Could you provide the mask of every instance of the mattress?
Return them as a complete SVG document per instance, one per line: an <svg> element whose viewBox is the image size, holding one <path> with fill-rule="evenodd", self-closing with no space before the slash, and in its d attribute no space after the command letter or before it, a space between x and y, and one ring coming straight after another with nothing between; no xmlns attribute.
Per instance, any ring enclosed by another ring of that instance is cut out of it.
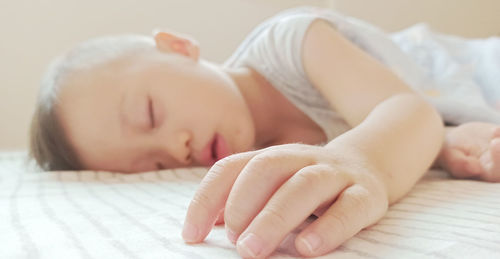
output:
<svg viewBox="0 0 500 259"><path fill-rule="evenodd" d="M24 152L5 152L0 154L0 258L239 258L234 245L226 238L224 226L216 226L203 243L194 245L185 244L181 237L181 229L188 204L207 168L178 169L127 175L107 172L84 171L40 172L27 160ZM451 179L444 171L429 171L403 199L390 207L388 212L377 224L365 229L323 258L500 258L500 184L466 180ZM285 239L270 258L293 258L299 256L293 247L293 240L298 230L310 222L306 222Z"/></svg>

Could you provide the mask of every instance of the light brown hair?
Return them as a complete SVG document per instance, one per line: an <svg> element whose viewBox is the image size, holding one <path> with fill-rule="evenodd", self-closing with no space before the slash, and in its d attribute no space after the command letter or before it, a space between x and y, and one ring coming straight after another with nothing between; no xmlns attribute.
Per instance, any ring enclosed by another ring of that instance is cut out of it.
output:
<svg viewBox="0 0 500 259"><path fill-rule="evenodd" d="M58 101L57 97L65 72L63 67L64 57L59 57L52 62L42 80L35 110L32 119L30 127L30 155L43 170L75 170L80 169L79 163L75 153L69 144L57 115L57 107Z"/></svg>

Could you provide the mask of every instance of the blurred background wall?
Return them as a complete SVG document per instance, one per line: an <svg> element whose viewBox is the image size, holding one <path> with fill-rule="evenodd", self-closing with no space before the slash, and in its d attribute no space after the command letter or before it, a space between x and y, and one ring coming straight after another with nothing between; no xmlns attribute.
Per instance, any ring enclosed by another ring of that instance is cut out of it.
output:
<svg viewBox="0 0 500 259"><path fill-rule="evenodd" d="M34 106L39 80L51 58L81 41L93 37L112 34L131 33L149 34L153 28L168 28L190 34L200 42L202 57L217 62L223 62L252 28L264 19L283 9L301 5L312 5L336 9L347 14L366 20L379 26L388 31L397 30L418 22L427 22L438 31L460 35L466 37L482 37L500 35L500 0L376 0L372 1L360 0L168 0L21 0L12 1L0 0L0 150L19 150L27 148L29 123Z"/></svg>

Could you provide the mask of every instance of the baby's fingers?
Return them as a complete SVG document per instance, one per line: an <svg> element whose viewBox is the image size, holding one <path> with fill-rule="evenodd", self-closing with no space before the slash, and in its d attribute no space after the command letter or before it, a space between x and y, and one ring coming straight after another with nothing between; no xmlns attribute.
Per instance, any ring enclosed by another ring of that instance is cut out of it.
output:
<svg viewBox="0 0 500 259"><path fill-rule="evenodd" d="M262 210L253 220L244 232L239 237L237 243L237 249L241 256L245 258L262 258L267 256L273 252L276 248L289 233L311 215L314 210L323 204L330 204L341 191L352 184L352 179L344 173L336 172L334 168L326 165L314 165L303 168L282 185L270 199Z"/></svg>
<svg viewBox="0 0 500 259"><path fill-rule="evenodd" d="M388 205L383 199L379 199L362 186L358 185L353 185L345 190L325 213L300 233L295 240L295 245L298 252L305 256L317 256L322 255L333 250L364 228L376 222L385 214Z"/></svg>
<svg viewBox="0 0 500 259"><path fill-rule="evenodd" d="M234 243L238 237L247 227L257 214L261 211L268 201L282 185L284 183L299 170L312 164L312 158L294 150L277 150L258 154L249 161L236 180L233 186L233 191L229 195L225 206L225 221L228 238Z"/></svg>
<svg viewBox="0 0 500 259"><path fill-rule="evenodd" d="M217 217L217 219L215 223L215 225L225 224L223 223L225 223L224 218L224 209L220 211Z"/></svg>
<svg viewBox="0 0 500 259"><path fill-rule="evenodd" d="M249 159L255 155L254 152L250 152L233 155L217 162L209 171L200 184L188 208L182 234L184 240L190 243L194 243L203 241L210 231L216 222L219 215L224 208L225 203L234 182L238 175Z"/></svg>

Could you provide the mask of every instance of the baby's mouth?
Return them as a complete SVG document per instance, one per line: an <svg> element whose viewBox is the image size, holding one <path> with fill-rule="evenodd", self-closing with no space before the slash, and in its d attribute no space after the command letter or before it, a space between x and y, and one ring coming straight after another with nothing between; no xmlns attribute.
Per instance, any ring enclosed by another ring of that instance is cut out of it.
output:
<svg viewBox="0 0 500 259"><path fill-rule="evenodd" d="M211 146L211 156L215 162L216 160L217 162L217 134L214 138L214 139Z"/></svg>

